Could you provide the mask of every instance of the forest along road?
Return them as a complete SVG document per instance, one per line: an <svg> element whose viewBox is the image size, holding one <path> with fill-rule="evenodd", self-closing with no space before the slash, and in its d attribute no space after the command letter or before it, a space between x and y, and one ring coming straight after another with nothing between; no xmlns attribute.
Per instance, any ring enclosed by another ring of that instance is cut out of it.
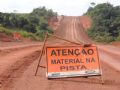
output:
<svg viewBox="0 0 120 90"><path fill-rule="evenodd" d="M119 51L120 49L116 47L108 45L96 44L98 46L100 57L101 63L102 65L103 77L105 84L103 85L100 84L100 80L98 77L84 78L76 77L78 78L68 78L51 80L47 80L46 75L46 68L39 68L37 75L38 76L34 76L38 62L38 57L40 52L36 52L25 57L20 59L20 56L19 58L21 62L19 65L19 63L11 64L16 67L10 67L10 71L11 71L8 77L4 77L5 75L3 74L2 78L1 76L1 89L6 90L84 90L82 89L87 90L119 90L120 88L120 75L119 69L120 71L120 66L118 66L118 64L120 65L120 55ZM56 31L55 30L55 35L59 36L66 39L83 44L87 43L91 43L94 44L94 43L87 35L85 31L85 21L83 24L84 19L88 19L88 23L89 21L88 17L83 16L79 17L63 17L65 18L61 21L60 25ZM47 44L48 45L73 45L64 41L52 38L50 38ZM44 55L41 62L41 65L46 66L46 64L45 55ZM9 72L7 71L5 73L6 74ZM25 50L28 51L30 50Z"/></svg>

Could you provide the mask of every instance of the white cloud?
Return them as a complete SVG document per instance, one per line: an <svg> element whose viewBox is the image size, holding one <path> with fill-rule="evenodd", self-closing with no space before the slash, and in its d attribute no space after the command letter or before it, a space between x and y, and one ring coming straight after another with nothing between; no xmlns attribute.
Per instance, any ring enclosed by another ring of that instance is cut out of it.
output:
<svg viewBox="0 0 120 90"><path fill-rule="evenodd" d="M91 2L95 2L96 4L100 3L107 2L107 1L113 3L111 4L120 5L120 1L118 0L0 0L0 12L13 12L13 10L17 10L19 12L23 12L23 13L27 12L31 12L33 8L36 8L42 6L46 6L48 8L52 9L60 14L69 15L81 15L85 12L87 11L88 7L89 7Z"/></svg>

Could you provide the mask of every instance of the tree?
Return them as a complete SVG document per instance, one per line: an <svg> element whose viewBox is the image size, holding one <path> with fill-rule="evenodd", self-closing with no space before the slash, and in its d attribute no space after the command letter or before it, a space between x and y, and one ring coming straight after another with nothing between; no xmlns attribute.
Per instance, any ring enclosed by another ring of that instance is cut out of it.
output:
<svg viewBox="0 0 120 90"><path fill-rule="evenodd" d="M112 41L116 40L114 38L120 37L119 36L120 20L120 6L117 6L115 7L109 3L102 3L104 4L99 4L94 7L88 9L87 13L85 14L87 15L91 17L92 17L93 21L93 24L90 30L89 29L89 33L92 38L100 36L99 37L98 39L100 40L100 39L104 41L103 39L105 39L106 40L106 37L111 37L108 39L107 40L111 41L114 40ZM91 35L94 34L93 36Z"/></svg>
<svg viewBox="0 0 120 90"><path fill-rule="evenodd" d="M2 26L8 28L17 29L17 27L19 31L20 30L22 29L24 32L24 30L28 32L33 33L36 35L40 35L39 36L41 35L39 33L43 34L41 36L44 37L44 33L47 32L52 32L52 29L50 29L48 23L48 19L55 17L57 17L57 13L55 11L54 13L52 9L47 9L44 7L38 7L40 8L35 8L31 13L27 14L20 14L15 12L17 11L15 11L12 13L4 13L0 12L0 26Z"/></svg>
<svg viewBox="0 0 120 90"><path fill-rule="evenodd" d="M90 5L94 7L96 4L93 2L89 3L92 4Z"/></svg>

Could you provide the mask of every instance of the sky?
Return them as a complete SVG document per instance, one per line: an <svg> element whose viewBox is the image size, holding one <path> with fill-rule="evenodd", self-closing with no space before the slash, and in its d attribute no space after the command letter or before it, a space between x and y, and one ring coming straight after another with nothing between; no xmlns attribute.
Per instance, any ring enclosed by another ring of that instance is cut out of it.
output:
<svg viewBox="0 0 120 90"><path fill-rule="evenodd" d="M97 4L102 3L109 2L115 6L120 5L120 0L0 0L0 12L11 12L15 11L19 13L28 13L32 12L33 9L39 7L44 6L49 9L51 9L56 12L58 12L59 15L77 16L79 16L86 12L89 7L91 2L95 2Z"/></svg>

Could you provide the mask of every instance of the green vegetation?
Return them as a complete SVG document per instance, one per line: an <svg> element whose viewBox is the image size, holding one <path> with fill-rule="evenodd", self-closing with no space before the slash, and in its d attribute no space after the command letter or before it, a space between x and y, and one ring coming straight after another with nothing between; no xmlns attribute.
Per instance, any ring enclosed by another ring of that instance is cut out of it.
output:
<svg viewBox="0 0 120 90"><path fill-rule="evenodd" d="M41 7L34 9L31 13L27 14L11 13L4 13L0 12L0 32L4 31L4 32L8 34L9 32L9 34L14 32L18 32L25 37L31 37L38 40L38 39L41 40L44 38L46 32L51 33L53 33L52 29L50 28L48 24L48 20L53 17L56 17L57 15L58 14L54 12L50 9L46 9L45 7Z"/></svg>
<svg viewBox="0 0 120 90"><path fill-rule="evenodd" d="M9 36L14 35L12 34L16 32L19 33L24 37L29 38L32 40L42 41L44 39L40 37L33 33L30 33L24 30L18 29L9 29L4 27L0 27L0 33L5 33L7 35L11 35Z"/></svg>
<svg viewBox="0 0 120 90"><path fill-rule="evenodd" d="M120 6L114 6L109 3L106 3L95 5L95 3L91 3L92 6L90 7L85 15L87 15L91 17L93 21L93 25L92 26L88 32L89 36L96 41L103 42L107 42L107 43L115 41L120 41Z"/></svg>

